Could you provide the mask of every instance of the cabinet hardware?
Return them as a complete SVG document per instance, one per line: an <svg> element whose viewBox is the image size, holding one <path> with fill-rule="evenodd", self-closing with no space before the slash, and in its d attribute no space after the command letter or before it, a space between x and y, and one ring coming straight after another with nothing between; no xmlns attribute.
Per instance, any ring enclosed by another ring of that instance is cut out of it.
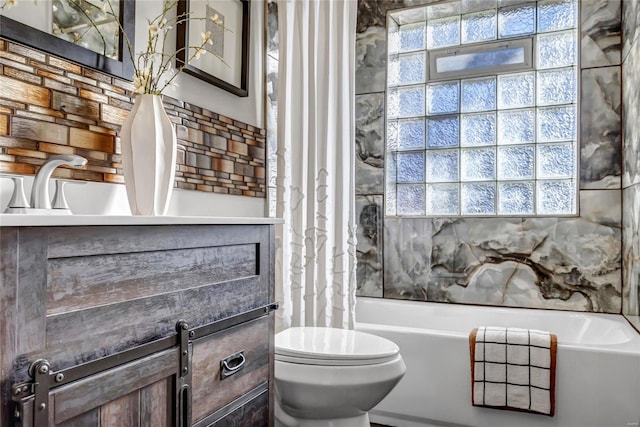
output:
<svg viewBox="0 0 640 427"><path fill-rule="evenodd" d="M233 375L243 369L246 362L246 359L244 355L244 351L240 351L227 357L220 362L220 372L221 380Z"/></svg>
<svg viewBox="0 0 640 427"><path fill-rule="evenodd" d="M178 335L179 355L179 362L178 377L176 383L176 390L175 401L177 404L176 416L177 414L176 426L181 427L186 427L191 426L191 419L192 415L191 404L191 399L192 377L191 373L192 351L192 344L189 338L192 334L186 321L181 319L176 323L176 330Z"/></svg>
<svg viewBox="0 0 640 427"><path fill-rule="evenodd" d="M49 393L59 387L142 358L177 346L179 364L176 368L177 380L175 384L176 397L175 402L176 425L180 427L190 426L192 422L191 405L191 387L192 383L191 370L193 341L234 326L242 324L266 315L278 308L278 303L274 302L239 314L190 329L187 321L181 320L176 323L176 334L118 353L58 371L52 371L50 363L44 359L38 359L31 363L29 370L31 381L11 385L11 397L15 404L13 416L18 425L30 425L36 427L48 426L49 410ZM243 350L230 356L221 361L221 378L226 378L243 369L246 364L246 360Z"/></svg>
<svg viewBox="0 0 640 427"><path fill-rule="evenodd" d="M49 392L51 381L50 365L48 361L43 359L39 359L31 364L29 370L34 380L33 386L34 396L34 405L37 409L33 414L35 426L43 426L47 425L49 416L48 409Z"/></svg>

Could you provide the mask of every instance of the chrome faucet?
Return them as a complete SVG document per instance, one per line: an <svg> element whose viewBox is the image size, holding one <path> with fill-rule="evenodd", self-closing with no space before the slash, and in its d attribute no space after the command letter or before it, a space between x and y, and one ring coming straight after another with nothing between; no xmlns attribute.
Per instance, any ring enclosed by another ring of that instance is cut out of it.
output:
<svg viewBox="0 0 640 427"><path fill-rule="evenodd" d="M30 203L30 208L41 209L52 209L51 200L49 194L49 183L52 173L58 166L65 165L69 165L73 167L80 167L87 164L87 159L77 155L59 155L50 157L48 161L44 163L35 176L32 187Z"/></svg>

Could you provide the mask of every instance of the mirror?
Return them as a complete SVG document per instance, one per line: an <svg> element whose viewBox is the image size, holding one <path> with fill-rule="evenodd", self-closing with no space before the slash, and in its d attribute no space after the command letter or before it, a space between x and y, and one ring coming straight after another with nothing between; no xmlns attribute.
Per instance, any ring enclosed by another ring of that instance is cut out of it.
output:
<svg viewBox="0 0 640 427"><path fill-rule="evenodd" d="M117 22L102 10L103 5L120 18L120 23L132 44L134 39L135 11L135 0L48 0L39 2L19 1L13 7L3 10L0 16L0 37L35 48L85 66L131 81L133 77L134 69L128 52ZM91 25L88 15L96 25ZM110 7L108 1L112 3Z"/></svg>

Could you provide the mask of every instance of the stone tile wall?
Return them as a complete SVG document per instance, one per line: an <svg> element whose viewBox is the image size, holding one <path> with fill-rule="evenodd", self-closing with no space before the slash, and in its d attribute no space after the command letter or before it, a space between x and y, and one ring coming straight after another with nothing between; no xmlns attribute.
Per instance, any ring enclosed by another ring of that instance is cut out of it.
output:
<svg viewBox="0 0 640 427"><path fill-rule="evenodd" d="M358 29L356 44L356 153L356 202L359 214L358 257L358 295L430 301L620 313L622 288L621 195L622 158L621 137L621 4L619 0L581 1L581 79L580 216L567 218L383 218L384 193L384 109L386 70L386 11L430 2L425 0L359 0Z"/></svg>
<svg viewBox="0 0 640 427"><path fill-rule="evenodd" d="M640 174L640 42L640 4L636 1L624 1L623 14L623 57L622 70L623 92L623 145L624 149L623 188L623 263L624 267L623 306L623 313L640 332Z"/></svg>
<svg viewBox="0 0 640 427"><path fill-rule="evenodd" d="M101 182L123 183L118 131L133 103L131 83L80 66L48 54L0 39L0 172L32 176L51 154L77 154L88 158L88 165L82 169L57 168L53 177ZM164 96L165 109L176 126L179 145L175 187L193 190L258 197L266 197L265 156L266 134L264 130L202 108Z"/></svg>

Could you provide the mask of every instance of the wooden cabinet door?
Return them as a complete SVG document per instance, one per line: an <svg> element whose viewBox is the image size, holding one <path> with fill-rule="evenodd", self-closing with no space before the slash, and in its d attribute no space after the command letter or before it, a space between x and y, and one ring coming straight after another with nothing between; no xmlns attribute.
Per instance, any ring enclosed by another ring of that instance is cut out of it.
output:
<svg viewBox="0 0 640 427"><path fill-rule="evenodd" d="M273 419L273 315L251 322L243 315L255 312L262 317L273 309L274 226L252 225L168 225L164 226L0 227L0 418L0 427L14 424L14 402L20 402L19 422L28 427L55 426L169 426L186 427L190 418L199 426L226 425L256 427ZM220 360L242 351L247 359L244 370L219 382ZM187 323L189 336L179 349L153 343L173 341L177 325L181 320ZM29 367L41 360L51 362L49 374L38 388ZM192 351L194 366L185 366L185 345ZM214 334L208 326L225 321ZM61 373L67 377L55 384L52 378ZM134 350L135 357L124 358L123 354ZM46 409L35 408L35 400ZM238 316L245 320L228 322ZM197 374L192 388L191 377Z"/></svg>
<svg viewBox="0 0 640 427"><path fill-rule="evenodd" d="M200 427L215 425L218 419L227 417L227 413L234 412L235 426L257 427L261 424L255 420L260 419L267 425L269 417L269 403L267 393L260 398L266 401L252 399L268 390L270 375L270 342L269 337L271 320L269 315L259 318L204 337L193 342L192 375L192 410L194 425ZM223 361L230 359L236 361L241 359L241 367L235 372L224 372Z"/></svg>
<svg viewBox="0 0 640 427"><path fill-rule="evenodd" d="M52 427L144 427L168 427L177 426L176 377L179 360L179 350L175 348L165 351L159 352L127 364L95 374L89 377L52 390L49 394L48 405L49 420L48 425ZM21 418L23 427L33 427L33 413L38 410L31 400L23 404Z"/></svg>

